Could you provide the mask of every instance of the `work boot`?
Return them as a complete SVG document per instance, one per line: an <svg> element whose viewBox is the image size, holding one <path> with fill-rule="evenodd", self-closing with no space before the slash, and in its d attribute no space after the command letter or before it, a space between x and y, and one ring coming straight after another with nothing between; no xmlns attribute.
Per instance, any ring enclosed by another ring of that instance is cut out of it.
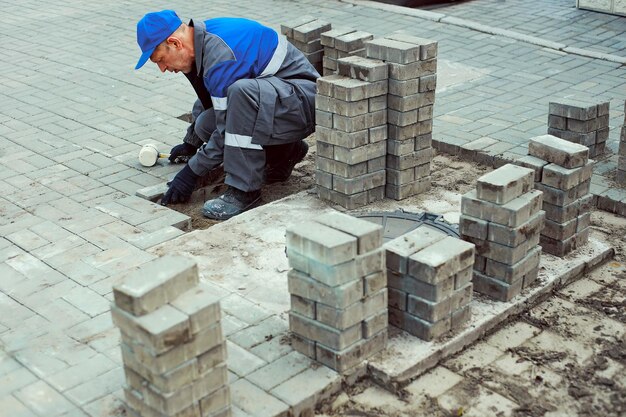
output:
<svg viewBox="0 0 626 417"><path fill-rule="evenodd" d="M260 202L261 196L261 191L257 190L248 192L243 191L233 187L229 186L225 193L217 198L205 202L201 213L207 218L219 220L225 220L242 213L247 210L254 207Z"/></svg>
<svg viewBox="0 0 626 417"><path fill-rule="evenodd" d="M267 167L265 171L265 184L269 184L286 181L290 176L296 164L302 161L306 155L309 149L308 144L304 141L295 142L292 147L291 151L287 158L276 164L273 164Z"/></svg>

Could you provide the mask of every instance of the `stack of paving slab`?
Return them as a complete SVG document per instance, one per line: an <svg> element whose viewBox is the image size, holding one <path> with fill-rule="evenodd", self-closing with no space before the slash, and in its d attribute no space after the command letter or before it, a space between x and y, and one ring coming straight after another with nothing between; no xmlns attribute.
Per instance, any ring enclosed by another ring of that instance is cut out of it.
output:
<svg viewBox="0 0 626 417"><path fill-rule="evenodd" d="M322 73L322 67L324 52L324 48L321 43L321 33L331 30L331 24L322 20L307 16L295 20L287 24L281 25L281 33L286 36L287 40L303 53L320 74Z"/></svg>
<svg viewBox="0 0 626 417"><path fill-rule="evenodd" d="M432 146L432 129L436 82L437 42L403 34L393 34L383 38L375 39L366 43L367 57L385 61L389 67L389 79L388 112L387 173L386 196L393 199L400 200L429 190L431 185L430 164L434 154Z"/></svg>
<svg viewBox="0 0 626 417"><path fill-rule="evenodd" d="M543 209L546 213L546 221L541 237L541 245L544 252L562 257L587 242L590 230L590 212L593 202L593 196L589 193L594 161L588 158L588 148L550 135L544 135L529 139L529 156L516 160L517 164L535 169L535 188L543 192Z"/></svg>
<svg viewBox="0 0 626 417"><path fill-rule="evenodd" d="M619 144L619 158L617 162L617 174L616 181L622 185L626 185L626 103L624 103L624 123L622 126L622 131L620 135Z"/></svg>
<svg viewBox="0 0 626 417"><path fill-rule="evenodd" d="M609 102L604 102L597 104L589 104L585 102L574 100L569 100L561 103L553 102L549 102L548 134L552 135L565 140L583 145L589 147L589 156L593 158L605 153L606 143L609 136Z"/></svg>
<svg viewBox="0 0 626 417"><path fill-rule="evenodd" d="M387 97L388 85L386 65L382 62L358 57L350 57L338 60L343 75L331 75L317 79L316 112L316 182L319 197L339 205L347 209L354 209L384 198L387 126Z"/></svg>
<svg viewBox="0 0 626 417"><path fill-rule="evenodd" d="M509 301L536 280L537 276L541 251L539 244L541 232L546 215L542 210L542 192L533 189L534 171L525 167L507 164L477 179L477 188L462 196L461 212L459 227L462 238L476 245L476 257L473 278L474 290L500 301Z"/></svg>
<svg viewBox="0 0 626 417"><path fill-rule="evenodd" d="M195 262L181 256L165 256L142 266L123 277L122 283L113 287L115 303L111 307L111 314L122 335L122 354L127 385L124 389L126 401L127 415L147 417L158 416L196 416L227 417L231 415L231 404L226 361L226 348L221 327L221 315L219 303L208 288L198 284L198 271Z"/></svg>
<svg viewBox="0 0 626 417"><path fill-rule="evenodd" d="M291 296L290 327L292 334L292 346L301 353L341 373L349 372L369 357L386 348L388 323L387 306L387 283L384 265L384 252L382 248L382 227L364 220L355 218L343 213L331 212L311 221L295 225L287 230L287 252L291 269L288 275L288 285Z"/></svg>
<svg viewBox="0 0 626 417"><path fill-rule="evenodd" d="M365 57L365 42L373 39L373 35L367 32L346 28L336 28L321 34L321 44L324 50L323 63L323 74L324 76L338 73L338 67L337 60L343 58L354 56Z"/></svg>
<svg viewBox="0 0 626 417"><path fill-rule="evenodd" d="M459 328L471 318L470 304L472 297L472 273L475 253L473 244L454 238L434 229L419 228L385 244L389 299L389 323L405 330L421 339L429 341Z"/></svg>

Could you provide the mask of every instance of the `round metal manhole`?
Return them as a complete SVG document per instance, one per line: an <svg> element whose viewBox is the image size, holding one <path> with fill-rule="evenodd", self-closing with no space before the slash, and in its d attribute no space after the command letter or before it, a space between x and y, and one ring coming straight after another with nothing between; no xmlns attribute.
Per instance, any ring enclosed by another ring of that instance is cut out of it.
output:
<svg viewBox="0 0 626 417"><path fill-rule="evenodd" d="M383 226L383 238L385 243L407 233L420 227L429 227L447 234L453 237L460 238L458 226L449 223L444 220L442 215L427 212L417 213L406 212L402 210L391 212L371 212L354 215L357 217Z"/></svg>

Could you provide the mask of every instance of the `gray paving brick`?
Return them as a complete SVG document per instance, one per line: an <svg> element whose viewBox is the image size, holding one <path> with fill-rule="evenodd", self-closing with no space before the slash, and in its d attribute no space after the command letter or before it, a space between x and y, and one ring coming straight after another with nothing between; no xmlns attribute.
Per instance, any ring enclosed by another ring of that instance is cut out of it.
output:
<svg viewBox="0 0 626 417"><path fill-rule="evenodd" d="M235 318L248 325L257 323L269 317L271 313L253 302L238 294L232 294L221 299L220 303L223 312L235 317Z"/></svg>
<svg viewBox="0 0 626 417"><path fill-rule="evenodd" d="M37 381L37 377L27 369L23 367L17 367L16 369L7 372L0 376L0 398L11 394L21 388L32 384Z"/></svg>
<svg viewBox="0 0 626 417"><path fill-rule="evenodd" d="M87 382L68 390L65 392L66 396L76 404L83 405L91 402L98 398L102 397L119 389L124 380L123 369L119 367L117 367Z"/></svg>
<svg viewBox="0 0 626 417"><path fill-rule="evenodd" d="M2 395L0 398L0 406L4 412L8 415L19 417L36 417L37 415L31 410L27 407L13 395Z"/></svg>
<svg viewBox="0 0 626 417"><path fill-rule="evenodd" d="M550 135L545 135L531 138L529 144L529 154L552 163L568 168L575 168L583 166L587 163L588 157L588 150L585 146L568 142Z"/></svg>
<svg viewBox="0 0 626 417"><path fill-rule="evenodd" d="M324 367L320 367L316 369L309 369L294 376L269 392L284 401L295 409L301 412L310 409L311 411L315 408L315 404L320 400L339 390L341 385L341 377L334 372Z"/></svg>
<svg viewBox="0 0 626 417"><path fill-rule="evenodd" d="M274 315L254 325L245 328L232 334L228 339L246 349L250 349L258 345L267 340L270 340L278 335L283 333L288 329L288 325L286 321Z"/></svg>
<svg viewBox="0 0 626 417"><path fill-rule="evenodd" d="M125 274L122 283L114 287L116 305L125 311L138 316L154 311L169 301L173 301L180 295L189 290L198 283L198 275L197 264L190 259L179 256L165 256L145 265L141 269ZM148 282L143 278L148 275L153 278Z"/></svg>
<svg viewBox="0 0 626 417"><path fill-rule="evenodd" d="M231 384L231 391L232 403L249 415L261 417L286 417L289 412L289 406L282 401L264 391L245 379L241 379Z"/></svg>
<svg viewBox="0 0 626 417"><path fill-rule="evenodd" d="M294 351L261 368L246 377L248 380L266 391L270 391L275 387L310 367L312 361L307 357L299 353Z"/></svg>
<svg viewBox="0 0 626 417"><path fill-rule="evenodd" d="M266 365L267 362L239 346L231 342L227 342L227 345L229 370L233 372L238 376L243 377Z"/></svg>
<svg viewBox="0 0 626 417"><path fill-rule="evenodd" d="M530 169L508 164L480 177L477 181L477 197L482 200L489 201L498 204L504 204L531 190L533 185L534 172Z"/></svg>
<svg viewBox="0 0 626 417"><path fill-rule="evenodd" d="M252 353L269 363L274 361L283 356L291 352L294 349L288 344L284 343L284 337L286 337L286 333L282 334L276 335L269 340L251 348Z"/></svg>
<svg viewBox="0 0 626 417"><path fill-rule="evenodd" d="M75 409L74 405L55 390L43 381L38 381L15 392L15 396L23 403L39 415L57 416Z"/></svg>
<svg viewBox="0 0 626 417"><path fill-rule="evenodd" d="M88 382L88 381L119 366L104 355L98 354L84 363L80 363L69 368L65 369L58 373L50 376L47 381L53 388L60 392L63 392L78 385Z"/></svg>

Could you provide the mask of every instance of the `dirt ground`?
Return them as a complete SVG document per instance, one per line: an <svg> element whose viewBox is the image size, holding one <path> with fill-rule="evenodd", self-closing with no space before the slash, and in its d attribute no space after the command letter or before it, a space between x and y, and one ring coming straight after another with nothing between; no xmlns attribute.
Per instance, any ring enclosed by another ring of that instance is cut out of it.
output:
<svg viewBox="0 0 626 417"><path fill-rule="evenodd" d="M484 415L524 417L583 416L615 416L626 415L626 219L602 211L593 211L591 227L604 236L615 247L616 255L614 259L582 279L581 283L590 282L593 290L581 298L569 287L556 291L551 297L521 315L511 318L483 338L454 357L445 360L433 372L442 367L460 376L461 380L445 393L437 397L412 393L405 389L393 394L383 390L367 380L346 389L318 410L320 416L352 416L356 417L383 416L464 416ZM561 343L526 344L509 349L505 352L512 358L511 371L490 365L464 368L462 355L503 329L530 324L539 333L551 334ZM474 187L476 178L493 169L439 154L434 158L432 168L433 190L428 193L430 200L449 191L462 194ZM284 183L263 188L263 204L303 190L314 192L314 139L309 137L310 151L305 160L296 167L290 179ZM194 229L204 229L216 223L201 216L203 200L219 195L225 188L222 177L201 191L192 204L173 206L191 217ZM482 403L491 401L495 403L482 413L476 398ZM518 375L512 370L518 367L528 367L529 371ZM416 207L423 197L413 197Z"/></svg>
<svg viewBox="0 0 626 417"><path fill-rule="evenodd" d="M452 156L438 155L434 158L431 168L432 182L432 189L431 194L445 190L458 193L465 193L475 186L475 179L492 169L492 168L464 161ZM296 166L290 178L286 181L265 186L262 190L262 205L305 190L315 191L315 154L316 150L314 135L306 139L310 147L309 152L303 161ZM186 204L175 204L168 206L187 215L192 219L192 229L207 229L219 221L204 218L201 212L204 201L220 196L226 189L222 172L215 172L211 178L205 178L206 186L194 192L191 202ZM417 206L422 197L418 195L407 201L411 204ZM370 208L376 208L376 203Z"/></svg>

